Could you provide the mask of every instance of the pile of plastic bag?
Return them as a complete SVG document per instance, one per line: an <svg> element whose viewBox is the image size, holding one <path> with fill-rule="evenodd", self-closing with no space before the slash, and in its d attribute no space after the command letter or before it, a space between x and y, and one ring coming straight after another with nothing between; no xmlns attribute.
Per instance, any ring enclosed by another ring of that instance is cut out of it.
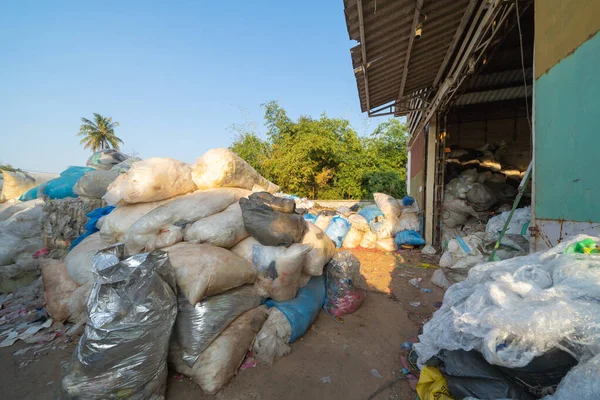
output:
<svg viewBox="0 0 600 400"><path fill-rule="evenodd" d="M538 398L548 394L548 399L597 399L597 377L600 372L598 359L600 352L600 304L597 300L600 294L600 238L580 235L547 251L501 261L481 264L472 268L465 280L451 286L445 294L442 306L424 327L419 343L414 345L419 357L418 365L438 365L455 397L488 398L492 386L503 388L497 397L522 398ZM481 364L485 367L472 368Z"/></svg>

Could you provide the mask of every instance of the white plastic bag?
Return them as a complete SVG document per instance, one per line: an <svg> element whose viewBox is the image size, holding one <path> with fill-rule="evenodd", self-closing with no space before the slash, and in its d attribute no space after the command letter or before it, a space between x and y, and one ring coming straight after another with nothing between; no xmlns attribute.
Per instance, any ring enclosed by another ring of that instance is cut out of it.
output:
<svg viewBox="0 0 600 400"><path fill-rule="evenodd" d="M326 215L320 214L317 218L315 222L315 225L322 230L325 231L329 225L333 216Z"/></svg>
<svg viewBox="0 0 600 400"><path fill-rule="evenodd" d="M119 175L117 171L108 170L108 171L100 169L101 170L96 170L85 173L81 179L77 182L73 188L74 193L80 196L85 196L95 198L102 198L106 193L109 185L116 180Z"/></svg>
<svg viewBox="0 0 600 400"><path fill-rule="evenodd" d="M164 249L168 253L172 265L175 269L178 286L191 305L194 305L207 296L215 295L236 287L255 281L257 273L251 264L231 251L219 247L203 244L196 244L183 242Z"/></svg>
<svg viewBox="0 0 600 400"><path fill-rule="evenodd" d="M110 245L109 243L105 243L102 239L99 232L97 232L87 237L72 249L65 258L65 265L70 277L79 285L83 285L94 280L92 270L92 258L98 251Z"/></svg>
<svg viewBox="0 0 600 400"><path fill-rule="evenodd" d="M300 283L301 274L305 263L306 256L312 249L311 245L299 244L294 244L287 248L282 246L263 246L256 239L249 237L239 243L230 250L251 263L258 272L256 286L258 291L265 297L270 297L277 301L284 301L294 298Z"/></svg>
<svg viewBox="0 0 600 400"><path fill-rule="evenodd" d="M230 248L249 236L245 228L240 205L237 202L232 204L224 210L220 212L194 222L185 232L184 240L188 242L197 243L203 243L226 248Z"/></svg>
<svg viewBox="0 0 600 400"><path fill-rule="evenodd" d="M186 227L201 219L222 211L242 197L247 196L250 192L244 189L230 188L219 188L203 191L198 191L172 200L154 209L136 221L126 233L124 239L127 248L130 253L138 253L144 251L149 251L169 246L183 240L184 232Z"/></svg>
<svg viewBox="0 0 600 400"><path fill-rule="evenodd" d="M390 196L383 193L374 193L373 195L376 203L378 207L384 214L386 221L390 224L391 228L391 236L395 236L401 230L400 221L400 217L402 213L402 208L397 200Z"/></svg>
<svg viewBox="0 0 600 400"><path fill-rule="evenodd" d="M529 226L531 218L531 210L530 205L526 207L516 209L506 232L506 234L512 234L521 235L527 238L530 238ZM502 230L511 211L506 211L489 219L485 229L487 232L499 234Z"/></svg>
<svg viewBox="0 0 600 400"><path fill-rule="evenodd" d="M449 288L451 284L446 278L444 274L442 269L436 269L433 274L431 278L431 283L437 286L445 289Z"/></svg>
<svg viewBox="0 0 600 400"><path fill-rule="evenodd" d="M415 207L407 207L403 209L401 215L399 219L399 231L410 230L417 231L415 232L420 232L420 222L418 214L418 210L415 205Z"/></svg>
<svg viewBox="0 0 600 400"><path fill-rule="evenodd" d="M123 205L116 208L109 214L101 218L102 222L100 228L100 235L105 242L115 244L123 241L125 234L133 224L143 216L163 204L164 204L170 200L164 200L155 202L132 204Z"/></svg>
<svg viewBox="0 0 600 400"><path fill-rule="evenodd" d="M350 230L346 236L342 244L342 247L348 249L352 249L360 246L364 233L364 232L357 229L352 225Z"/></svg>
<svg viewBox="0 0 600 400"><path fill-rule="evenodd" d="M376 243L377 248L378 248L384 251L392 252L397 250L397 247L394 241L394 238L389 238L379 239Z"/></svg>
<svg viewBox="0 0 600 400"><path fill-rule="evenodd" d="M199 189L207 189L221 187L236 187L251 190L254 185L258 185L266 191L273 194L279 190L279 186L272 183L263 177L251 166L245 161L230 150L225 148L216 148L208 151L201 156L192 167L192 178Z"/></svg>
<svg viewBox="0 0 600 400"><path fill-rule="evenodd" d="M121 205L127 203L133 203L152 202L167 199L196 190L196 186L192 180L191 173L191 168L189 164L170 158L160 158L156 157L134 163L128 171L117 178L109 187L103 198L109 205Z"/></svg>
<svg viewBox="0 0 600 400"><path fill-rule="evenodd" d="M376 247L377 238L376 234L370 231L367 231L363 236L360 245L360 247L368 249L372 249Z"/></svg>
<svg viewBox="0 0 600 400"><path fill-rule="evenodd" d="M253 348L256 359L262 363L272 365L274 361L290 353L291 348L288 344L292 333L292 329L288 319L284 314L275 307L272 307L269 311L269 315L266 321L257 335Z"/></svg>
<svg viewBox="0 0 600 400"><path fill-rule="evenodd" d="M306 245L310 245L313 248L306 255L303 273L313 276L320 276L323 272L323 268L335 253L336 250L334 242L325 234L325 232L312 223L307 222L307 226L308 228L301 243Z"/></svg>

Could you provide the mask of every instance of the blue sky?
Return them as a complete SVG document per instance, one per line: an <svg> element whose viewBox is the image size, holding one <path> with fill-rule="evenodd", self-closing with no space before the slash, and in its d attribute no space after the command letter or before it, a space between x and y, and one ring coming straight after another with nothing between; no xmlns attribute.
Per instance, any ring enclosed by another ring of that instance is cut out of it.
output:
<svg viewBox="0 0 600 400"><path fill-rule="evenodd" d="M208 148L229 146L234 136L232 124L254 123L263 132L261 102L278 100L293 118L303 114L317 117L324 111L330 116L348 118L359 133L370 132L381 119L368 120L360 111L349 51L353 44L347 37L342 0L282 1L178 1L32 2L20 0L0 3L0 51L2 55L0 65L0 161L34 171L59 172L69 165L83 165L90 154L79 145L78 131L81 117L91 117L95 111L122 123L116 133L126 142L122 148L126 152L136 151L141 157L164 156L192 162Z"/></svg>

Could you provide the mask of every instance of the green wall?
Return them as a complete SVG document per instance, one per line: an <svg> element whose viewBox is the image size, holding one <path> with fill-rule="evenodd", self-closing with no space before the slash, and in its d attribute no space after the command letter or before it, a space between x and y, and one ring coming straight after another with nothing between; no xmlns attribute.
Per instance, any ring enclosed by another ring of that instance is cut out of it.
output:
<svg viewBox="0 0 600 400"><path fill-rule="evenodd" d="M535 146L534 150L535 170L535 218L589 222L600 222L600 45L600 34L596 34L538 78L535 83Z"/></svg>

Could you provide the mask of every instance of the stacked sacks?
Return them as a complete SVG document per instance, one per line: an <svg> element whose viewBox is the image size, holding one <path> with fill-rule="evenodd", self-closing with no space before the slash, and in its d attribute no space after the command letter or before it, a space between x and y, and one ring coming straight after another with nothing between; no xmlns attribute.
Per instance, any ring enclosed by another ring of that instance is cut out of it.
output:
<svg viewBox="0 0 600 400"><path fill-rule="evenodd" d="M0 214L0 292L11 292L34 281L39 275L39 261L32 256L43 247L41 224L43 201L36 200L18 203L3 210Z"/></svg>
<svg viewBox="0 0 600 400"><path fill-rule="evenodd" d="M47 174L31 173L19 171L10 171L2 170L2 180L3 184L1 187L2 191L0 195L0 204L14 199L18 199L27 192L43 184L56 177L56 174ZM27 197L20 200L22 201L33 200L38 196L34 197L26 196Z"/></svg>

